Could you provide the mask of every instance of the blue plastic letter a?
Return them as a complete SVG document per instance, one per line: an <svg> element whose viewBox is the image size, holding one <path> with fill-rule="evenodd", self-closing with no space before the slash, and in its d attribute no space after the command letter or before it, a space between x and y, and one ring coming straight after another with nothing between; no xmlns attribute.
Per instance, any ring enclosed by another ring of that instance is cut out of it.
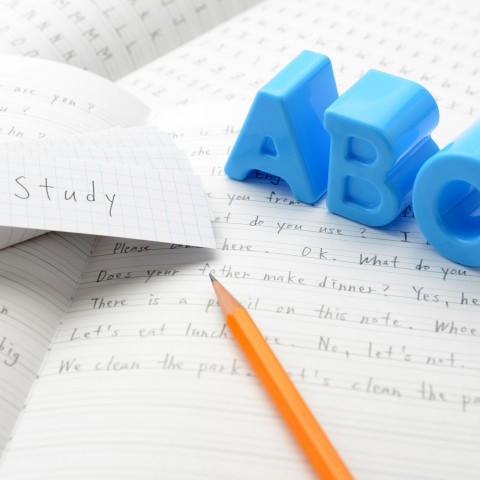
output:
<svg viewBox="0 0 480 480"><path fill-rule="evenodd" d="M338 96L332 68L329 58L323 55L308 51L303 51L258 92L225 167L225 173L233 179L244 180L252 170L258 170L278 176L287 182L296 198L302 202L313 204L325 193L327 187L330 139L323 126L324 111Z"/></svg>

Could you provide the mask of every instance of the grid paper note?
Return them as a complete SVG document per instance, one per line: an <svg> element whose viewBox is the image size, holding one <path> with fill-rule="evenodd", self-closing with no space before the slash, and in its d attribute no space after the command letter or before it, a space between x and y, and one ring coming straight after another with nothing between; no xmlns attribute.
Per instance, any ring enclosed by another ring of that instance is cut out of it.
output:
<svg viewBox="0 0 480 480"><path fill-rule="evenodd" d="M77 136L73 146L61 141L31 142L2 147L1 184L1 200L6 207L0 214L2 248L16 240L28 238L49 230L105 235L208 247L214 246L207 200L199 178L192 174L186 155L176 148L168 135L157 132L155 144L141 145L141 132L137 129L122 146L122 135L93 135ZM145 129L152 136L152 129ZM127 130L124 137L129 137Z"/></svg>

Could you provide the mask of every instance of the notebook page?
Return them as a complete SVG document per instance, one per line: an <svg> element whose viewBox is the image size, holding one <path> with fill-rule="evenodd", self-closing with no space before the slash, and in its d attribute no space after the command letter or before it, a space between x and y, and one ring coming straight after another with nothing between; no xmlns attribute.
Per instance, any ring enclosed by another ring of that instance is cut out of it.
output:
<svg viewBox="0 0 480 480"><path fill-rule="evenodd" d="M65 311L70 303L71 297L93 246L93 237L53 233L38 239L32 240L0 252L0 435L0 455L11 435L16 421L24 405L28 393L34 382L51 341Z"/></svg>
<svg viewBox="0 0 480 480"><path fill-rule="evenodd" d="M0 133L3 141L36 140L55 135L85 132L120 126L126 127L145 123L149 113L148 108L132 96L103 78L75 68L45 60L26 58L10 55L1 55L2 71L0 77Z"/></svg>
<svg viewBox="0 0 480 480"><path fill-rule="evenodd" d="M244 100L251 102L256 91L302 50L308 49L323 53L331 58L340 94L369 69L377 69L420 82L436 97L443 114L437 133L445 128L443 118L456 119L445 132L451 139L480 114L478 105L480 68L478 47L480 33L478 29L479 7L473 2L462 0L454 2L409 0L401 2L385 2L381 0L300 0L295 2L278 0L263 2L244 13L120 80L120 84L149 104L154 110L169 105L180 105L194 101L229 100Z"/></svg>
<svg viewBox="0 0 480 480"><path fill-rule="evenodd" d="M215 253L169 245L102 239L96 246L69 311L63 321L0 472L4 478L62 478L68 470L70 478L247 478L315 478L312 470L224 325L208 276L211 271L246 306L356 478L375 479L477 478L480 439L478 325L480 271L451 263L428 245L407 210L395 223L384 229L370 229L328 213L324 201L313 207L297 203L281 180L260 173L247 182L236 182L223 176L223 165L244 117L244 109L235 119L231 102L222 109L207 108L214 121L205 121L205 108L179 110L177 123L171 112L166 112L172 135L194 160L194 170L201 175L215 214L214 229L218 247Z"/></svg>
<svg viewBox="0 0 480 480"><path fill-rule="evenodd" d="M40 6L36 0L1 0L0 5L0 52L49 59L79 67L112 79L117 79L202 33L253 4L257 0L196 0L192 1L182 0L159 1L155 0L138 0L131 2L126 0L78 1L59 2L54 0L43 0Z"/></svg>

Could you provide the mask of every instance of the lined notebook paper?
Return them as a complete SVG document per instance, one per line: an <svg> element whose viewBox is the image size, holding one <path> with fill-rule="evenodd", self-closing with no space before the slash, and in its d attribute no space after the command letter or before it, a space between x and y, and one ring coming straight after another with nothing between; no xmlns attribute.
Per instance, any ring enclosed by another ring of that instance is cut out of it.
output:
<svg viewBox="0 0 480 480"><path fill-rule="evenodd" d="M195 171L201 175L214 210L217 251L213 253L166 245L103 239L95 247L69 311L62 322L6 458L2 475L47 472L51 478L60 478L73 462L77 466L71 478L126 478L135 474L148 479L156 476L225 478L233 468L239 478L314 478L310 467L226 328L208 278L209 271L230 287L250 312L356 477L361 478L475 478L478 467L478 398L477 305L480 278L477 270L458 267L427 246L408 211L387 229L369 229L328 213L323 202L314 207L299 204L279 178L258 174L246 182L231 181L222 174L222 167L242 120L232 118L232 105L215 112L224 122L205 122L203 109L184 111L177 122L168 114L171 131L193 159L198 151L210 151L194 161Z"/></svg>
<svg viewBox="0 0 480 480"><path fill-rule="evenodd" d="M331 58L339 93L343 92L369 69L375 68L419 82L433 94L439 104L442 117L436 133L443 132L447 138L452 138L459 133L480 114L478 103L478 79L480 75L478 44L480 33L478 29L479 11L469 0L446 2L441 0L425 1L410 0L386 3L382 0L343 1L327 0L299 0L294 3L284 0L262 2L233 20L220 25L207 35L202 36L123 78L118 82L158 111L169 105L181 105L197 101L245 100L250 104L256 91L302 50L308 49L325 54Z"/></svg>
<svg viewBox="0 0 480 480"><path fill-rule="evenodd" d="M146 106L124 91L102 78L85 71L54 62L10 55L0 55L0 60L2 67L2 77L0 85L0 141L8 142L41 139L54 135L93 131L107 128L123 126L127 127L143 124L148 118L149 110Z"/></svg>
<svg viewBox="0 0 480 480"><path fill-rule="evenodd" d="M152 0L137 0L133 1L103 0L99 2L60 2L53 0L44 0L40 9L36 0L1 0L0 5L0 51L7 53L15 53L31 57L47 58L61 62L68 63L112 79L117 79L151 60L193 38L256 2L251 0L224 1L220 0L197 0L193 1L175 0L162 1Z"/></svg>
<svg viewBox="0 0 480 480"><path fill-rule="evenodd" d="M65 313L70 307L71 300L94 244L94 237L69 234L50 233L40 238L0 251L0 399L0 449L1 453L10 438L31 387L37 376L56 331Z"/></svg>

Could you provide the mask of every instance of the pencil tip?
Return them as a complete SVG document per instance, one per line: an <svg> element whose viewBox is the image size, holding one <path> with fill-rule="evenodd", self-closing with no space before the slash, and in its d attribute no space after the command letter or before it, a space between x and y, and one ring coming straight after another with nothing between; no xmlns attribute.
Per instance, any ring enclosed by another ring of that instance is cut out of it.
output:
<svg viewBox="0 0 480 480"><path fill-rule="evenodd" d="M209 276L212 282L212 283L216 281L217 281L215 277L210 273L209 272Z"/></svg>

